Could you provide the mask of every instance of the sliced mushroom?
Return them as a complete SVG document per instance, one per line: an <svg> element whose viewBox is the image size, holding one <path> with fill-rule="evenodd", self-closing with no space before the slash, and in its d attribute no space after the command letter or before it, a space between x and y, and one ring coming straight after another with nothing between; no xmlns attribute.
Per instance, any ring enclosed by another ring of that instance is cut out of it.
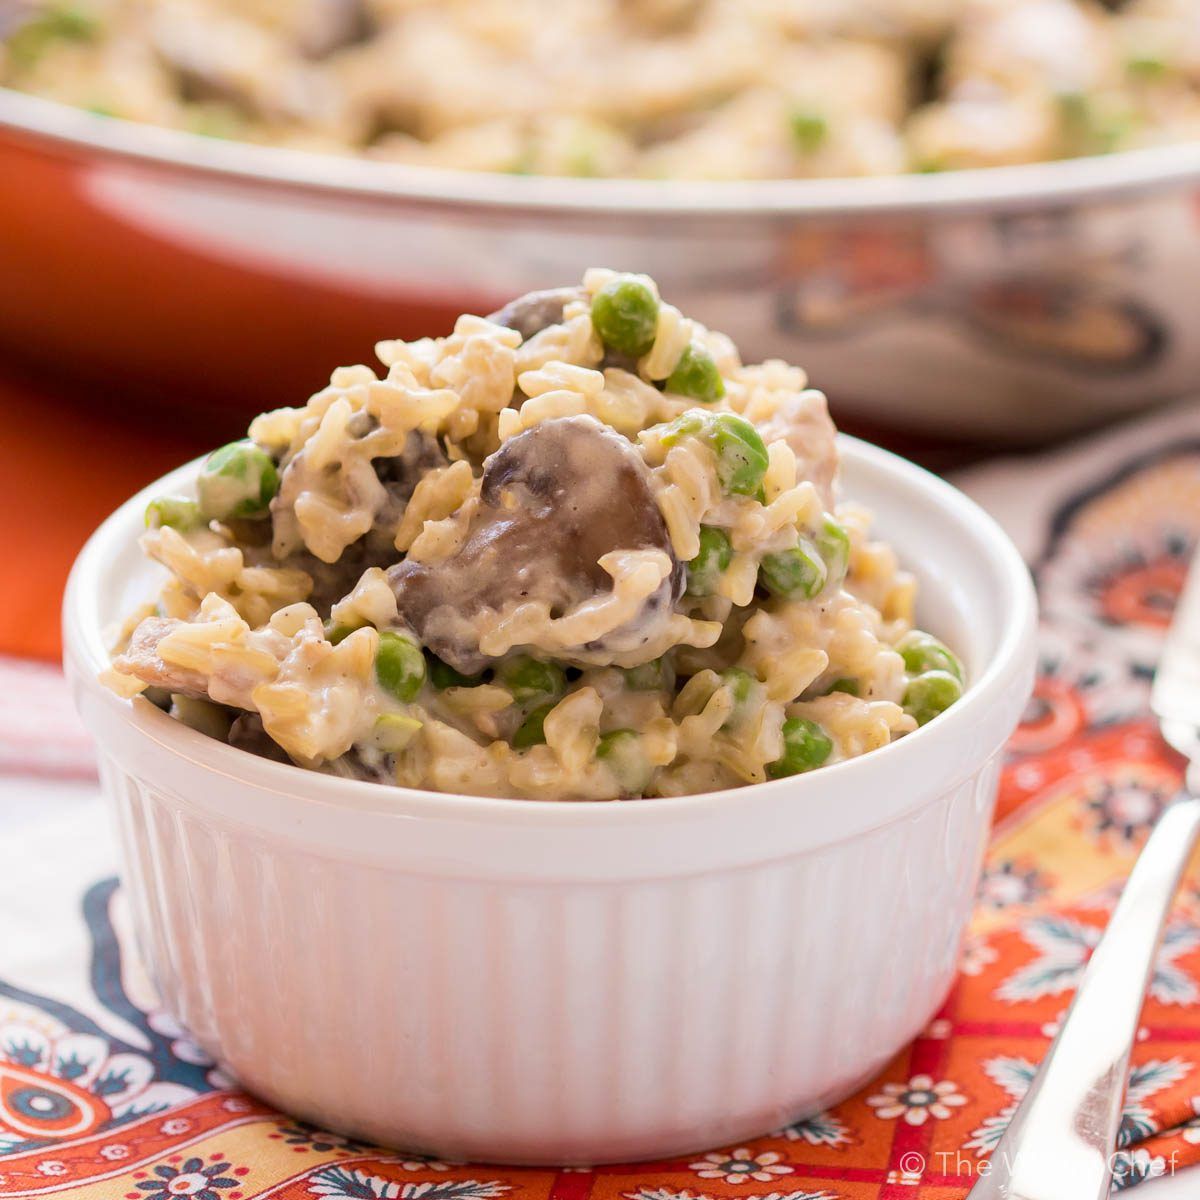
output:
<svg viewBox="0 0 1200 1200"><path fill-rule="evenodd" d="M148 42L165 65L174 71L181 98L187 103L221 102L247 114L254 114L257 106L244 77L230 69L229 55L221 52L228 44L228 24L221 23L206 25L198 6L188 2L177 2L163 6L152 14L148 27ZM261 40L261 31L255 31L256 40Z"/></svg>
<svg viewBox="0 0 1200 1200"><path fill-rule="evenodd" d="M409 435L401 454L388 458L373 459L376 474L389 494L390 502L396 509L394 516L398 519L420 480L431 470L447 465L448 460L437 438L430 434L419 430L414 430Z"/></svg>
<svg viewBox="0 0 1200 1200"><path fill-rule="evenodd" d="M806 390L783 398L774 413L759 425L759 430L766 444L782 438L796 455L798 478L813 482L826 508L832 508L834 501L834 488L838 463L836 428L829 414L827 402L823 394L813 390Z"/></svg>
<svg viewBox="0 0 1200 1200"><path fill-rule="evenodd" d="M353 30L355 5L348 1L341 13L335 0L309 0L295 8L294 19L288 26L271 28L252 19L252 15L235 11L219 12L203 0L161 0L148 7L147 40L160 61L174 74L181 99L190 104L221 103L245 118L322 125L339 112L339 98L329 79L307 62L294 58L291 46L303 46L312 37L332 50L331 38L347 38ZM327 16L318 11L326 4L331 9Z"/></svg>
<svg viewBox="0 0 1200 1200"><path fill-rule="evenodd" d="M391 784L395 783L395 771L393 762L385 755L377 751L365 753L357 747L324 765L324 770L330 774L343 778L367 781L376 783Z"/></svg>
<svg viewBox="0 0 1200 1200"><path fill-rule="evenodd" d="M230 655L214 662L210 673L179 666L163 658L159 648L170 635L196 624L174 618L148 617L139 623L131 635L127 649L112 660L114 669L173 695L202 699L230 708L253 709L252 692L256 686L275 672L264 669L264 654L281 661L293 647L293 639L265 626L257 632L255 648L265 653L247 657Z"/></svg>
<svg viewBox="0 0 1200 1200"><path fill-rule="evenodd" d="M637 33L661 36L679 33L694 23L703 6L702 0L619 0L618 13L628 21Z"/></svg>
<svg viewBox="0 0 1200 1200"><path fill-rule="evenodd" d="M279 559L301 567L315 577L315 595L337 600L320 581L330 579L330 572L314 572L310 560L314 554L322 562L336 566L347 560L346 569L335 574L336 584L349 586L371 562L390 549L391 537L418 482L431 469L446 465L447 459L436 437L415 429L409 433L400 455L372 458L370 471L359 469L362 461L356 458L354 471L344 461L338 468L313 468L307 446L285 461L280 474L280 488L271 503L274 555ZM296 518L297 504L313 493L330 497L341 510L355 514L356 525L334 531L337 535L319 546ZM379 426L368 413L358 412L348 422L348 432L356 439L366 438Z"/></svg>
<svg viewBox="0 0 1200 1200"><path fill-rule="evenodd" d="M582 288L567 287L531 292L518 297L487 317L489 321L516 330L525 341L550 326L562 323L566 305L574 300L587 300L587 294Z"/></svg>
<svg viewBox="0 0 1200 1200"><path fill-rule="evenodd" d="M531 292L518 298L486 317L490 321L518 331L524 342L547 328L563 322L565 308L571 302L577 300L588 302L588 294L583 288L570 287ZM622 369L637 374L637 359L605 347L604 356L599 366L601 370L611 367Z"/></svg>
<svg viewBox="0 0 1200 1200"><path fill-rule="evenodd" d="M387 553L392 560L397 557L389 542L384 546L373 545L372 534L346 548L335 563L326 563L304 550L297 551L281 561L280 565L305 571L313 581L312 590L306 599L323 619L327 619L333 606L350 592L368 567L379 563L381 555Z"/></svg>
<svg viewBox="0 0 1200 1200"><path fill-rule="evenodd" d="M636 617L585 648L593 661L597 653L629 651L649 640L671 615L683 589L684 569L674 556L668 532L653 496L648 469L632 444L588 415L547 420L512 438L484 462L481 503L462 548L450 558L428 563L407 559L388 573L401 612L429 648L459 671L475 674L490 662L479 646L479 617L484 610L500 612L525 602L544 604L554 618L612 590L612 579L598 562L611 551L653 549L666 553L673 568Z"/></svg>
<svg viewBox="0 0 1200 1200"><path fill-rule="evenodd" d="M261 717L256 713L242 713L232 722L226 739L228 744L256 755L274 761L288 763L292 761L286 752L267 733L263 725Z"/></svg>
<svg viewBox="0 0 1200 1200"><path fill-rule="evenodd" d="M298 40L301 51L309 58L318 59L326 57L345 47L367 41L376 32L371 14L363 0L309 0L297 10Z"/></svg>
<svg viewBox="0 0 1200 1200"><path fill-rule="evenodd" d="M197 698L207 697L208 686L205 676L199 672L168 663L159 656L157 647L162 640L183 623L175 619L160 617L147 617L136 626L125 652L114 658L113 666L120 673L133 676L154 687L162 688L170 692Z"/></svg>

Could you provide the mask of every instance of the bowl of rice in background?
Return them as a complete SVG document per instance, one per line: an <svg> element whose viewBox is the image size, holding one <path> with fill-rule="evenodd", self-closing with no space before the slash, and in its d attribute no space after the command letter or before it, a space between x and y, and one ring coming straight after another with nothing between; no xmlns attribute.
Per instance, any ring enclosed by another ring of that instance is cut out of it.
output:
<svg viewBox="0 0 1200 1200"><path fill-rule="evenodd" d="M841 437L844 490L877 513L880 531L918 579L918 620L956 647L971 681L962 698L933 722L880 749L806 774L719 792L643 800L552 803L447 794L332 777L253 756L189 728L140 698L131 704L102 685L114 627L151 592L155 574L135 545L151 497L190 490L201 464L187 465L129 501L100 528L76 562L64 609L66 668L81 711L99 746L102 784L116 811L140 946L167 1006L241 1083L273 1104L326 1127L444 1157L558 1165L662 1157L755 1135L839 1100L879 1069L935 1012L951 983L989 825L1000 751L1030 693L1034 655L1034 602L1028 574L1015 549L990 518L955 489L889 453Z"/></svg>
<svg viewBox="0 0 1200 1200"><path fill-rule="evenodd" d="M123 394L199 417L253 413L318 384L326 362L361 360L379 327L412 336L599 261L650 272L687 311L728 332L755 358L771 351L805 363L816 381L838 378L843 412L878 423L992 441L1035 442L1179 395L1200 369L1200 347L1186 334L1200 255L1193 201L1200 170L1194 38L1185 2L1138 0L1111 13L1073 0L753 6L690 2L412 5L300 4L280 12L182 0L145 7L113 0L92 6L18 5L5 17L0 94L0 172L19 183L0 198L0 266L13 283L0 298L0 345L15 362L123 386Z"/></svg>

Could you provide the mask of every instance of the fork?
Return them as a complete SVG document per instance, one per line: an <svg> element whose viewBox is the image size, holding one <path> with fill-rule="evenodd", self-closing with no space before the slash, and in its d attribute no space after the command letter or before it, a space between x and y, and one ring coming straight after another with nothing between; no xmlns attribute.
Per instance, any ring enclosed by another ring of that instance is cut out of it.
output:
<svg viewBox="0 0 1200 1200"><path fill-rule="evenodd" d="M1074 999L1030 1087L966 1200L1103 1200L1109 1193L1130 1055L1145 995L1174 894L1200 835L1200 555L1195 554L1163 648L1150 702L1166 741L1188 760L1183 792L1165 809L1137 860L1103 936L1089 962Z"/></svg>

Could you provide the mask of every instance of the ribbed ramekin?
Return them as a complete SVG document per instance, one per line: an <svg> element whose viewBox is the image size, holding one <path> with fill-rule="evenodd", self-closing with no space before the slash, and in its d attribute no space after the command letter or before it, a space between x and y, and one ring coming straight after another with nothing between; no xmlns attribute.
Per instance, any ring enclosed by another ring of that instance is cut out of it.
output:
<svg viewBox="0 0 1200 1200"><path fill-rule="evenodd" d="M948 485L883 451L842 438L844 491L877 511L879 529L921 581L920 621L961 650L972 681L964 698L936 721L883 750L811 774L739 790L669 800L556 804L461 797L340 780L256 758L200 735L143 701L123 702L98 682L111 626L155 585L135 546L147 497L190 485L192 463L119 508L86 545L71 575L65 606L66 665L78 706L99 747L103 785L116 813L140 945L165 1002L228 1071L271 1104L327 1127L441 1157L562 1165L670 1156L763 1133L838 1100L880 1068L932 1016L950 985L987 835L1000 750L1030 693L1036 611L1028 573L1009 540L986 514Z"/></svg>

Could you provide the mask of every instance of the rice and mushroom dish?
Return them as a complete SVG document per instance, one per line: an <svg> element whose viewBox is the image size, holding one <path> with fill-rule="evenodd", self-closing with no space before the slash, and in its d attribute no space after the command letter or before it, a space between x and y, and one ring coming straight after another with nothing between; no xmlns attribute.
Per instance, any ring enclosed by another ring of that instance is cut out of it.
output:
<svg viewBox="0 0 1200 1200"><path fill-rule="evenodd" d="M534 174L716 179L873 175L1041 161L1200 138L1200 11L1193 0L562 0L8 0L0 5L0 84L113 116L222 137L429 166Z"/></svg>
<svg viewBox="0 0 1200 1200"><path fill-rule="evenodd" d="M732 343L663 302L649 277L592 269L581 286L528 294L488 317L460 316L450 337L378 343L383 373L364 365L340 368L307 404L257 416L246 440L217 449L199 470L194 495L157 497L149 504L141 547L170 573L157 599L126 623L107 680L125 696L143 693L186 723L242 749L337 775L434 790L547 800L668 796L729 788L800 773L877 749L935 717L963 694L963 667L943 642L913 627L914 582L888 546L870 538L868 513L837 498L837 445L825 398L799 368L777 361L743 366Z"/></svg>

